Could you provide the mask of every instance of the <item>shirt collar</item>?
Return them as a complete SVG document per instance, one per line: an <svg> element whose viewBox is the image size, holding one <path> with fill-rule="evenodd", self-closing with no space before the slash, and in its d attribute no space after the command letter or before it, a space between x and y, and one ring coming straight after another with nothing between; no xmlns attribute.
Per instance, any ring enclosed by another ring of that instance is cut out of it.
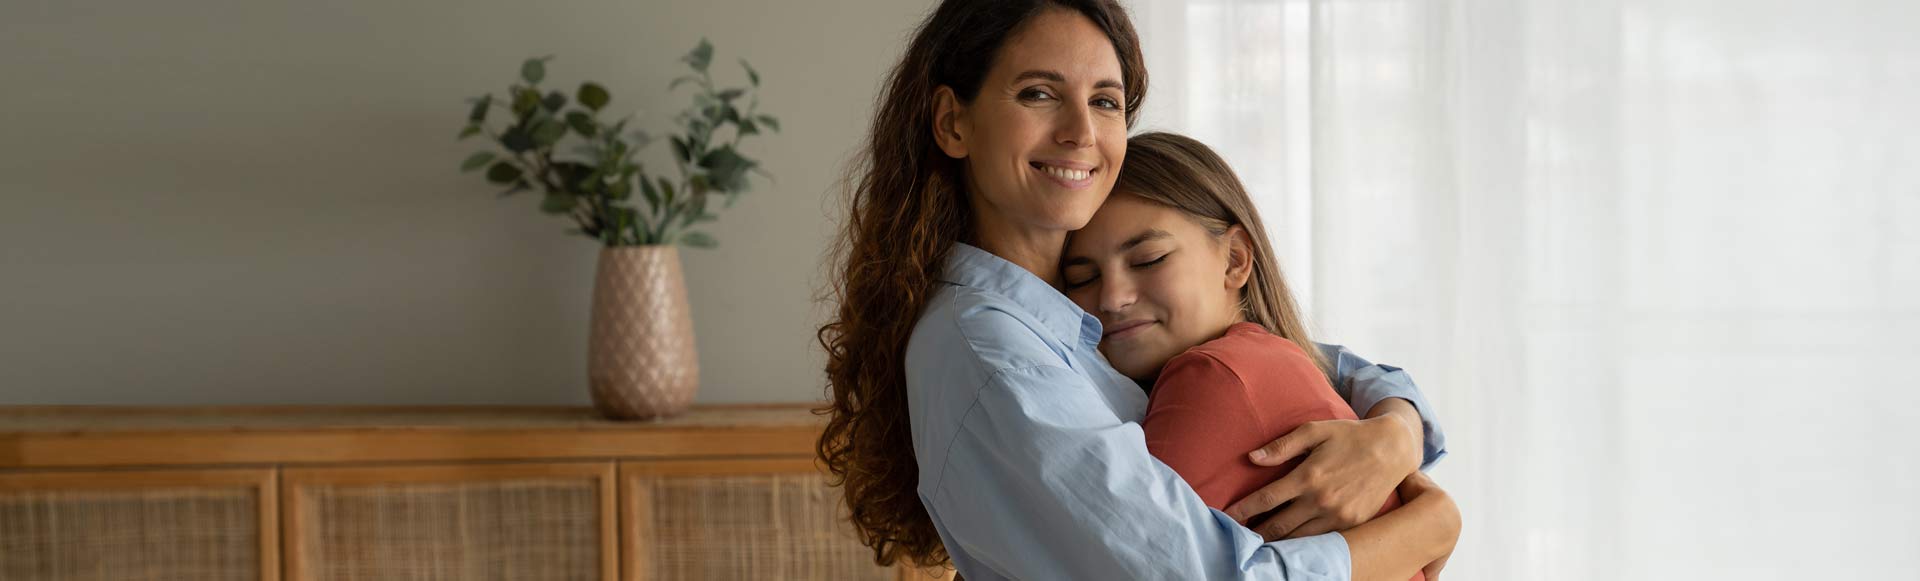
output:
<svg viewBox="0 0 1920 581"><path fill-rule="evenodd" d="M1052 286L1022 267L984 250L965 243L955 243L947 256L939 281L1000 294L1023 306L1064 344L1075 338L1085 345L1097 345L1102 333L1100 323Z"/></svg>

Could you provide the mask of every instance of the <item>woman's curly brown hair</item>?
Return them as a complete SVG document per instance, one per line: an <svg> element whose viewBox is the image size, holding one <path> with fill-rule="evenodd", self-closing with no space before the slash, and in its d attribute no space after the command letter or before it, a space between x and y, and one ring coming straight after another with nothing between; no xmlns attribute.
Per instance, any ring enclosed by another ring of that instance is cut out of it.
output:
<svg viewBox="0 0 1920 581"><path fill-rule="evenodd" d="M967 103L977 96L1002 43L1028 19L1046 9L1068 9L1087 17L1110 38L1122 67L1127 124L1131 127L1146 91L1146 74L1137 36L1123 7L1113 0L945 0L919 25L901 62L892 69L878 103L867 142L849 172L846 220L834 245L826 299L838 303L834 316L816 335L827 355L829 403L815 412L830 417L816 448L837 486L842 486L851 522L880 565L891 565L904 559L920 566L944 565L951 560L917 494L918 468L912 444L904 365L907 341L935 287L935 278L954 243L971 239L973 223L964 186L965 163L948 157L935 146L932 124L935 91L945 85Z"/></svg>

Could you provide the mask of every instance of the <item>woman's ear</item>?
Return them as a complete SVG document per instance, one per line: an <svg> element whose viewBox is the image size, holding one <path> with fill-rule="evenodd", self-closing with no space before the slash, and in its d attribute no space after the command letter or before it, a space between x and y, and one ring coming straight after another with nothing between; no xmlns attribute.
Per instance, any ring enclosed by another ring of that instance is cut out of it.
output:
<svg viewBox="0 0 1920 581"><path fill-rule="evenodd" d="M1244 288L1250 279L1255 260L1253 243L1248 232L1241 225L1232 225L1226 233L1225 238L1228 248L1226 279L1227 290L1237 290Z"/></svg>
<svg viewBox="0 0 1920 581"><path fill-rule="evenodd" d="M943 85L938 87L934 96L933 127L935 141L945 154L954 159L965 159L968 155L966 138L970 131L964 105L960 103L951 87Z"/></svg>

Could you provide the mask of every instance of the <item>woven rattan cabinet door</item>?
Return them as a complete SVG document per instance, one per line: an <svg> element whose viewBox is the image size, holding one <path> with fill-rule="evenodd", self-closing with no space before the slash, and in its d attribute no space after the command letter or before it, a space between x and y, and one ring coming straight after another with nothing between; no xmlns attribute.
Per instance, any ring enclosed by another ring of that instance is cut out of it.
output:
<svg viewBox="0 0 1920 581"><path fill-rule="evenodd" d="M845 520L839 490L829 486L811 459L747 460L622 462L622 515L628 579L636 581L747 579L775 579L805 581L895 580L899 575L895 570L874 565L872 551L860 543Z"/></svg>
<svg viewBox="0 0 1920 581"><path fill-rule="evenodd" d="M283 479L288 581L418 580L611 581L618 576L613 480L615 469L611 462L286 469Z"/></svg>
<svg viewBox="0 0 1920 581"><path fill-rule="evenodd" d="M45 581L137 579L163 581L277 580L278 574L276 497L271 470L134 470L71 472L0 472L0 579Z"/></svg>

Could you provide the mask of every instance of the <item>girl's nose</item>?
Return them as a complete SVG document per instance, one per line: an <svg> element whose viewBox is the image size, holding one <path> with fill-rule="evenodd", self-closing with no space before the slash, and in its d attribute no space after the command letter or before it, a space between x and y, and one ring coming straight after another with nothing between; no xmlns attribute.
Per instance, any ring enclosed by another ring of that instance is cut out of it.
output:
<svg viewBox="0 0 1920 581"><path fill-rule="evenodd" d="M1103 277L1100 294L1100 306L1102 311L1108 313L1118 313L1135 303L1137 294L1132 283L1123 276Z"/></svg>

